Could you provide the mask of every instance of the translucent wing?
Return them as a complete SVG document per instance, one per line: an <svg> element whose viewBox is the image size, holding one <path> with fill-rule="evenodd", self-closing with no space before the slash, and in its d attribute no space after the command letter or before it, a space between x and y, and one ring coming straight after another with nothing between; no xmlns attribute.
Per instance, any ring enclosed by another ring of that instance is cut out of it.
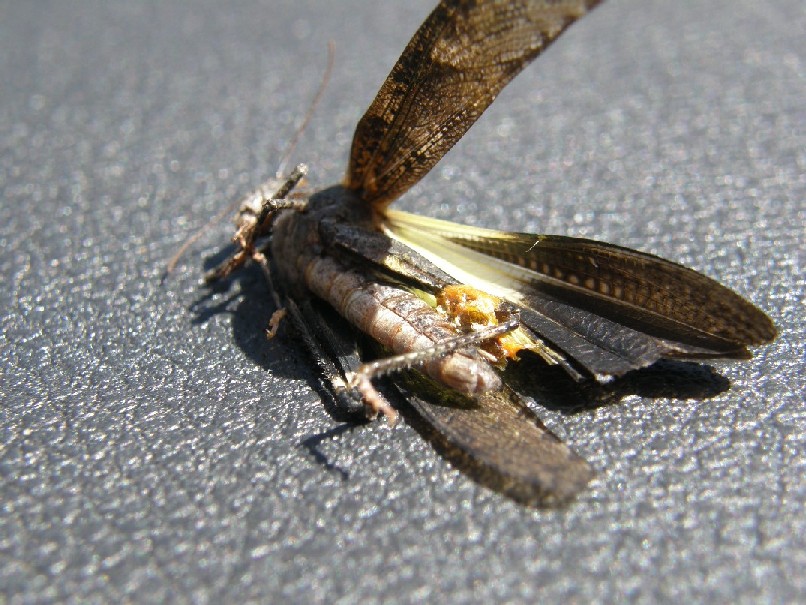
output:
<svg viewBox="0 0 806 605"><path fill-rule="evenodd" d="M601 242L560 236L543 236L481 229L396 211L388 211L385 224L388 235L415 250L453 278L506 299L521 308L522 321L550 343L597 376L619 375L663 358L750 357L746 347L770 342L776 335L775 327L764 313L736 293L700 273L655 256Z"/></svg>
<svg viewBox="0 0 806 605"><path fill-rule="evenodd" d="M423 23L407 46L357 127L354 137L345 185L371 204L386 206L423 177L464 134L495 98L502 88L572 23L597 4L600 0L492 0L484 2L469 0L443 0Z"/></svg>

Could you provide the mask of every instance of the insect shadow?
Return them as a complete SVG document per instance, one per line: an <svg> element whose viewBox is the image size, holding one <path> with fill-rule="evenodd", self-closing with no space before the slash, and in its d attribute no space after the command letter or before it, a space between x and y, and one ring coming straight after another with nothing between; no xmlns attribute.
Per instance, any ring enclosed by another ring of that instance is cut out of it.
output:
<svg viewBox="0 0 806 605"><path fill-rule="evenodd" d="M218 314L228 314L232 316L232 329L235 342L252 361L262 368L281 378L305 379L324 400L327 413L336 421L364 424L368 421L362 409L352 413L346 411L335 402L331 394L310 364L297 362L298 353L288 340L295 338L291 326L282 326L275 342L267 337L268 320L276 309L274 305L269 287L264 275L256 265L250 265L240 272L205 286L200 296L189 307L193 315L192 323L196 325L204 324ZM206 258L204 265L206 269L215 266L235 248L230 246Z"/></svg>
<svg viewBox="0 0 806 605"><path fill-rule="evenodd" d="M323 401L325 411L333 420L343 423L324 432L310 435L299 443L315 462L344 481L349 480L349 471L333 463L318 446L368 422L362 411L351 413L338 404L328 386L328 380L298 356L299 348L291 345L295 335L290 323L281 329L276 342L270 341L265 335L269 317L275 309L265 277L256 266L250 267L208 287L191 306L195 324L205 323L220 313L231 314L234 341L252 361L278 378L304 379ZM689 399L703 400L716 397L730 388L730 381L710 365L688 361L661 360L646 368L635 370L604 384L592 380L577 382L561 368L547 365L527 351L520 363L509 365L504 379L534 407L547 409L565 415L584 413L600 407L619 404L627 397ZM452 447L410 404L413 394L406 386L397 386L383 379L379 387L413 429L429 443L442 458L477 482L498 491L497 480L486 481L485 471L463 452ZM446 397L433 397L430 404L440 406L467 406L467 399ZM356 333L364 355L384 355L367 339ZM205 266L214 266L228 249L207 258ZM337 324L350 329L343 321ZM224 300L216 301L224 292Z"/></svg>
<svg viewBox="0 0 806 605"><path fill-rule="evenodd" d="M319 447L321 443L334 439L344 433L369 423L364 412L349 413L337 404L325 383L311 368L310 364L298 359L298 352L287 340L290 335L287 330L281 330L276 343L266 337L267 320L275 309L265 277L256 266L250 266L230 278L207 285L202 293L190 306L194 325L204 324L217 315L226 314L232 316L232 328L235 342L253 363L277 377L291 379L304 379L324 403L324 408L330 417L341 424L320 433L311 434L299 443L316 463L329 472L334 474L344 481L349 480L349 470L333 463ZM205 262L205 269L219 264L220 259L231 253L231 247L210 256ZM271 405L272 401L268 398L264 404Z"/></svg>

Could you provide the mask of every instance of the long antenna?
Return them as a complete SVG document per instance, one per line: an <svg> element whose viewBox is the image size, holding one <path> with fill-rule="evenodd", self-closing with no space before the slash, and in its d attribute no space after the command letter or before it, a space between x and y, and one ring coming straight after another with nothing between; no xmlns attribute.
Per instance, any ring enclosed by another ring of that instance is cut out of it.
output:
<svg viewBox="0 0 806 605"><path fill-rule="evenodd" d="M281 157L276 176L281 178L292 155L303 133L307 127L321 99L328 84L334 67L335 51L335 44L331 39L327 47L327 65L319 86L305 114L302 122L288 143ZM236 209L241 200L236 200L230 204L186 239L174 255L169 259L161 279L161 285L173 271L181 258L189 248L205 234L212 226L217 224Z"/></svg>
<svg viewBox="0 0 806 605"><path fill-rule="evenodd" d="M282 178L285 173L287 164L297 145L303 133L307 127L313 115L321 100L326 89L333 71L335 56L335 43L330 39L327 48L327 65L318 89L311 103L310 104L302 122L289 142L281 158L276 175L278 178Z"/></svg>

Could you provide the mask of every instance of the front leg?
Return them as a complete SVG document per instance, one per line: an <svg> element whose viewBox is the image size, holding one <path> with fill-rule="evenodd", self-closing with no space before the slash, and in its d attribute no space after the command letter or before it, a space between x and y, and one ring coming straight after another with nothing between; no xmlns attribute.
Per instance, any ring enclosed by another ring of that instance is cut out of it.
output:
<svg viewBox="0 0 806 605"><path fill-rule="evenodd" d="M231 257L205 275L205 282L211 283L226 277L250 259L261 261L257 255L262 253L255 248L255 242L258 238L271 232L272 217L279 211L285 209L304 211L307 205L307 199L288 199L289 195L309 170L305 164L299 164L285 181L270 179L244 198L240 204L236 222L237 230L232 239L236 246L236 251Z"/></svg>

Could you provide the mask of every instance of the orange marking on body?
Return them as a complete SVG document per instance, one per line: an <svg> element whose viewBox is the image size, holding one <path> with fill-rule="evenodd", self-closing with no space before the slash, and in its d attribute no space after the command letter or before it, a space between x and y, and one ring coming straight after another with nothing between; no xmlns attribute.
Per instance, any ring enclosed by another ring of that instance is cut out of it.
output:
<svg viewBox="0 0 806 605"><path fill-rule="evenodd" d="M468 332L484 327L495 326L512 319L513 312L503 299L467 285L451 285L442 289L437 296L437 306L461 331ZM494 357L496 364L503 366L508 359L517 359L517 353L524 348L530 348L534 343L519 329L486 341L481 345L482 349Z"/></svg>

